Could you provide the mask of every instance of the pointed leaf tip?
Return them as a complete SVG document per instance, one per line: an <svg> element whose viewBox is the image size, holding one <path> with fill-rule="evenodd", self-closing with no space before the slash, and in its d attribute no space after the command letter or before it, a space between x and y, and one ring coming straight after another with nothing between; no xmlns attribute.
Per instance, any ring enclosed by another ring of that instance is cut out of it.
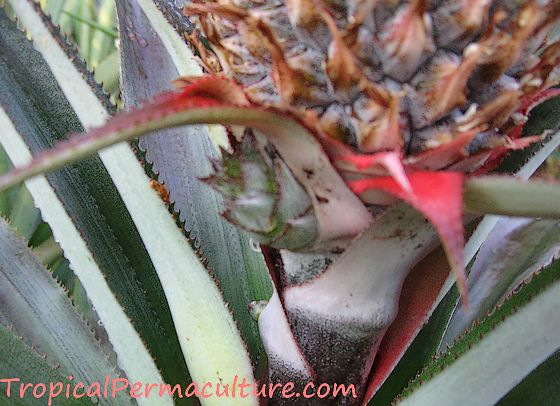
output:
<svg viewBox="0 0 560 406"><path fill-rule="evenodd" d="M459 288L464 305L468 308L468 300L463 256L464 244L463 215L463 199L464 175L459 172L437 172L419 171L407 173L412 190L412 194L403 188L400 183L392 177L374 177L347 182L356 195L371 190L380 190L390 194L406 202L421 212L433 225L440 236L442 243L447 255L452 269L457 276Z"/></svg>

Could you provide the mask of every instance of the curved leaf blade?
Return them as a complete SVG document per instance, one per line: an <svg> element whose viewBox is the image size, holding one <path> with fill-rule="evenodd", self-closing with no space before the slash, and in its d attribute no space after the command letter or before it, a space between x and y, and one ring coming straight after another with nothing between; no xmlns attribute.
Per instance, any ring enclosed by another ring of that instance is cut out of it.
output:
<svg viewBox="0 0 560 406"><path fill-rule="evenodd" d="M119 364L129 378L160 382L162 378L152 358L123 308L111 290L108 279L100 270L125 273L112 281L133 287L136 280L122 253L119 243L115 242L113 233L94 198L96 190L104 199L113 196L115 192L101 187L111 184L103 176L103 170L92 160L50 176L48 182L44 177L26 184L44 218L51 226L55 239L60 243L75 273L80 279L105 327L118 357ZM3 20L0 32L2 43L0 86L0 119L4 131L1 141L15 165L27 162L32 158L31 149L37 150L52 145L56 138L72 128L79 129L80 125L50 74L49 70L32 46L11 21L0 12ZM138 296L132 296L136 315L148 315L150 321L158 325L151 308L144 306L141 300L142 290L138 288ZM27 95L39 92L43 97L32 102ZM124 217L113 210L114 220L122 221ZM161 329L156 329L157 339L161 343ZM24 2L18 2L17 7L23 6ZM18 132L25 134L25 141ZM87 175L91 182L87 187ZM19 67L12 68L14 61ZM64 203L59 199L64 196Z"/></svg>
<svg viewBox="0 0 560 406"><path fill-rule="evenodd" d="M560 352L557 352L549 358L534 370L518 385L513 389L498 402L497 406L536 404L544 406L552 406L556 405L560 396Z"/></svg>
<svg viewBox="0 0 560 406"><path fill-rule="evenodd" d="M121 144L100 153L100 157L126 206L151 259L165 293L182 351L188 364L195 373L193 377L196 381L233 382L235 375L246 378L250 385L254 381L250 360L233 319L227 308L215 283L199 260L180 231L156 192L150 188L148 178L128 145ZM108 116L103 100L98 98L90 85L73 63L64 57L63 49L56 43L42 41L36 45L49 66L84 127L91 127L102 124ZM26 17L24 23L32 31L32 36L38 38L37 31L48 37L44 25L33 9L33 3L14 1L14 5L19 9L18 15ZM255 404L255 399L235 398L235 404ZM219 399L206 399L205 404L219 403ZM126 347L121 350L125 353L131 348ZM158 347L165 353L166 347Z"/></svg>
<svg viewBox="0 0 560 406"><path fill-rule="evenodd" d="M270 279L262 255L250 248L249 239L219 215L223 208L221 196L198 179L210 175L212 171L210 159L219 157L218 151L211 141L212 129L206 126L191 126L162 131L139 140L139 145L146 153L146 160L153 165L152 170L169 191L170 199L194 245L212 273L218 280L225 299L230 307L255 363L261 355L260 340L257 326L247 310L248 304L256 300L268 299L271 295ZM157 25L151 25L141 2L126 0L116 0L121 35L122 89L125 106L134 106L164 91L172 90L172 81L180 75L201 75L202 71L187 45L183 43L180 55L173 55L177 50L168 50L160 37L177 35L165 20ZM178 58L184 59L182 63L177 62Z"/></svg>
<svg viewBox="0 0 560 406"><path fill-rule="evenodd" d="M481 320L507 295L524 280L530 277L534 273L550 263L560 252L560 221L538 219L534 220L526 219L502 219L480 250L468 276L468 286L471 299L469 310L458 305L451 318L440 347L440 351L451 344L474 320Z"/></svg>
<svg viewBox="0 0 560 406"><path fill-rule="evenodd" d="M74 244L71 235L61 232L60 225L51 223L56 238L63 247L74 271L80 278L107 330L112 326L106 319L114 314L110 310L103 316L99 311L101 305L91 298L91 288L101 295L109 295L112 299L97 299L120 307L114 313L124 320L115 321L113 335L121 333L118 323L125 323L131 330L124 329L135 336L140 332L136 357L129 360L133 363L145 357L143 363L151 364L153 355L160 364L151 369L152 378L159 377L159 369L163 370L169 382L182 382L188 375L161 285L145 248L120 197L108 174L97 157L48 176L50 183L42 185L50 192L41 197L47 206L41 207L44 216L57 205L63 208L54 217L51 213L50 221L58 221L60 215L71 223L70 228L78 232L80 243L84 244L81 259L71 257L67 249ZM10 115L5 117L6 136L0 141L11 143L10 155L26 160L30 149L34 154L49 148L67 132L79 130L82 126L50 71L49 66L11 21L6 20L2 30L3 46L0 85L0 104ZM76 269L77 265L87 267L92 266L101 273L103 283L99 285L91 279L89 288L81 276L85 270ZM42 44L57 43L48 32L34 32L34 38L42 34ZM80 262L89 256L95 256L94 264ZM33 29L39 30L43 22L39 19ZM29 99L28 94L40 94L41 98ZM145 364L139 374L151 370ZM55 199L53 203L47 203L47 196ZM110 291L96 290L103 285ZM18 2L17 7L25 7L25 2ZM75 85L68 77L66 84ZM62 64L63 59L57 59L57 64ZM119 294L118 300L111 290ZM18 134L25 136L23 141ZM121 355L119 361L125 360Z"/></svg>
<svg viewBox="0 0 560 406"><path fill-rule="evenodd" d="M80 381L89 382L103 382L108 374L118 379L119 374L108 360L108 355L103 352L89 327L85 323L82 317L72 305L67 295L29 249L25 241L18 236L4 220L0 219L0 313L3 320L27 341L37 347L40 352L48 354L50 363L59 363L67 375L72 375ZM114 400L100 399L101 404L130 405L131 401L121 391Z"/></svg>

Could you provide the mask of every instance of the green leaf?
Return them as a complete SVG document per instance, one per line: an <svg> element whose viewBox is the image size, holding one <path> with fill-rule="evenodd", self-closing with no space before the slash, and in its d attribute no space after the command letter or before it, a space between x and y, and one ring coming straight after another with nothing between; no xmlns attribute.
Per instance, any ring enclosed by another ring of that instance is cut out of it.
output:
<svg viewBox="0 0 560 406"><path fill-rule="evenodd" d="M67 0L42 0L41 5L45 11L51 18L55 24L58 24L58 21Z"/></svg>
<svg viewBox="0 0 560 406"><path fill-rule="evenodd" d="M17 192L16 188L12 188L11 190L5 191L0 192L0 215L7 217L9 215L11 208L10 199L11 201L11 194ZM0 146L0 174L3 174L9 171L13 167L9 158L4 149Z"/></svg>
<svg viewBox="0 0 560 406"><path fill-rule="evenodd" d="M118 35L116 31L109 29L98 23L92 19L87 19L80 16L72 14L68 12L62 12L66 15L70 17L79 23L84 24L90 28L98 31L104 34L110 38L117 39ZM96 60L91 56L88 58L91 60ZM88 15L91 13L84 13ZM88 56L87 53L84 58ZM92 42L93 44L93 39Z"/></svg>
<svg viewBox="0 0 560 406"><path fill-rule="evenodd" d="M34 254L41 260L41 262L47 266L49 266L59 258L63 255L63 253L60 247L56 242L53 237L51 237L37 246L33 250Z"/></svg>
<svg viewBox="0 0 560 406"><path fill-rule="evenodd" d="M195 27L188 17L183 12L183 7L190 1L186 0L181 0L177 1L173 0L153 0L153 2L165 17L169 23L180 35L192 32Z"/></svg>
<svg viewBox="0 0 560 406"><path fill-rule="evenodd" d="M250 316L246 306L253 301L270 298L271 292L268 271L261 254L250 248L249 239L219 215L223 208L221 196L198 179L210 175L212 171L210 159L219 157L219 152L210 139L208 126L193 126L186 128L181 128L162 131L140 140L140 147L146 151L146 160L153 164L152 169L169 191L174 210L178 212L180 220L184 222L188 234L214 276L218 279L221 290L233 313L255 363L261 350L257 324ZM174 30L163 18L160 25L155 26L150 24L138 2L127 0L117 0L121 37L121 56L123 67L123 98L126 106L134 106L155 95L173 88L171 82L180 75L201 75L201 71L188 47L183 45L182 51L188 71L176 65L158 35L163 30Z"/></svg>
<svg viewBox="0 0 560 406"><path fill-rule="evenodd" d="M529 120L527 124L524 128L524 135L532 135L541 134L547 130L557 131L560 127L560 97L556 97L536 107L531 111ZM512 151L500 166L498 171L504 173L512 173L518 171L520 167L524 165L535 152L542 148L537 144L524 150L516 151Z"/></svg>
<svg viewBox="0 0 560 406"><path fill-rule="evenodd" d="M63 8L58 20L56 23L59 25L61 32L68 34L72 34L77 27L74 20L67 14L75 14L79 13L80 6L83 0L65 0Z"/></svg>
<svg viewBox="0 0 560 406"><path fill-rule="evenodd" d="M543 406L553 406L557 405L560 398L560 352L555 353L524 378L522 382L514 388L495 405L499 406L524 405L537 404Z"/></svg>
<svg viewBox="0 0 560 406"><path fill-rule="evenodd" d="M52 237L52 232L50 228L47 223L42 222L37 229L29 241L29 245L32 247L35 247L41 244L47 240Z"/></svg>
<svg viewBox="0 0 560 406"><path fill-rule="evenodd" d="M550 356L558 350L559 346L557 338L560 333L560 314L557 309L560 304L560 260L535 275L532 279L479 324L475 324L446 354L438 358L423 371L412 385L413 391L407 390L402 405L463 404L494 404L514 387L527 375Z"/></svg>
<svg viewBox="0 0 560 406"><path fill-rule="evenodd" d="M27 189L21 186L17 192L16 198L13 203L13 207L10 213L10 219L12 224L25 239L29 240L39 225L41 221L39 210L34 205L33 200Z"/></svg>
<svg viewBox="0 0 560 406"><path fill-rule="evenodd" d="M48 365L44 357L42 357L27 345L12 332L0 325L0 359L0 375L3 379L18 378L21 382L12 382L11 395L8 399L6 391L8 383L3 383L0 392L0 401L4 404L28 406L26 405L45 405L48 398L48 388L49 382L57 383L61 381L63 388L62 394L52 399L52 402L57 405L66 405L70 406L81 405L91 405L91 399L86 397L78 399L65 397L65 390L68 384L72 384L66 375ZM46 397L37 399L33 396L31 390L28 389L27 394L23 399L18 397L21 383L46 383L47 387L47 393Z"/></svg>
<svg viewBox="0 0 560 406"><path fill-rule="evenodd" d="M103 60L98 64L95 70L95 78L97 82L103 84L104 89L113 95L117 95L119 91L119 79L120 59L119 50L114 50Z"/></svg>
<svg viewBox="0 0 560 406"><path fill-rule="evenodd" d="M551 184L533 181L529 182L512 178L487 176L489 177L471 178L465 184L464 198L465 210L470 213L503 215L507 216L530 217L560 218L560 184Z"/></svg>
<svg viewBox="0 0 560 406"><path fill-rule="evenodd" d="M177 227L160 198L150 187L148 178L128 145L122 144L99 153L100 157L123 200L151 258L167 299L182 351L196 381L201 382L207 381L231 383L236 375L246 378L250 385L254 380L250 360L235 324L213 280L200 262L184 236ZM82 70L65 57L64 48L57 41L47 40L50 32L36 15L30 2L25 1L13 1L18 14L34 38L41 37L42 41L35 44L56 78L60 87L75 110L84 127L100 126L108 117L104 100L99 98L98 89L92 88ZM173 348L162 344L159 336L160 345L153 348L176 363L182 360L170 352ZM255 404L255 399L235 398L235 404ZM100 306L106 309L110 305L99 302L94 306L107 328L107 324L100 312ZM132 356L133 350L130 344L121 348L122 353ZM21 164L30 158L27 156L17 162ZM91 290L84 284L91 300ZM210 398L205 403L220 402ZM157 328L157 326L140 326L144 328ZM121 359L122 354L116 351ZM153 400L159 402L163 399Z"/></svg>
<svg viewBox="0 0 560 406"><path fill-rule="evenodd" d="M55 281L50 273L40 262L27 247L26 242L17 235L4 220L0 220L0 310L1 318L30 344L36 346L39 352L48 354L51 365L59 364L66 375L74 375L78 380L90 383L104 380L107 375L120 377L114 366L108 360L108 355L102 351L92 332L72 304L64 291ZM101 398L101 404L131 404L130 400L120 392L118 397L109 401Z"/></svg>
<svg viewBox="0 0 560 406"><path fill-rule="evenodd" d="M75 39L82 56L87 62L91 57L91 44L93 31L91 26L83 22L93 20L95 11L95 0L81 0L80 5L76 13L69 13L68 15L72 18L78 17L74 23L75 29Z"/></svg>
<svg viewBox="0 0 560 406"><path fill-rule="evenodd" d="M146 342L169 382L182 382L187 378L186 369L163 292L153 267L122 201L98 157L51 175L48 182L36 183L32 194L70 261L73 269L82 282L109 334L122 363L132 362L124 370L131 376L130 365L136 364L145 379L161 380L155 364L151 369L145 365L153 362L142 341ZM4 132L2 143L11 142L10 148L5 145L13 159L19 162L29 156L28 148L35 152L50 147L66 133L83 128L50 72L49 67L13 23L3 16L0 33L2 44L0 86L0 106L11 114L7 117L1 109ZM28 147L22 146L18 131L24 134ZM128 360L123 354L124 350L134 352ZM45 34L35 33L34 37L48 38ZM25 2L18 2L16 9L25 6ZM118 300L109 288L119 294ZM43 24L39 19L34 28ZM41 95L32 99L27 95ZM142 334L140 339L134 327ZM122 347L118 349L119 336Z"/></svg>

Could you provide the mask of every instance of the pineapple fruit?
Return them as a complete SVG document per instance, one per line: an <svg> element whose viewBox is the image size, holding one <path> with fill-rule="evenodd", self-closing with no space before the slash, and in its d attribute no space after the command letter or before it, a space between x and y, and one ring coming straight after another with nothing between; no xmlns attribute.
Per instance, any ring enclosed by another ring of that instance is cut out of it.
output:
<svg viewBox="0 0 560 406"><path fill-rule="evenodd" d="M250 105L281 111L305 124L320 141L341 176L346 180L354 181L373 176L392 176L405 191L411 188L404 172L441 171L479 174L494 168L506 150L524 147L535 139L520 139L521 130L531 108L556 90L549 90L560 79L560 45L547 34L559 18L560 4L555 0L513 2L482 0L434 1L416 0L408 2L390 1L233 1L190 1L183 10L196 24L199 30L190 35L190 42L196 49L207 72L228 77L238 83ZM290 224L280 227L266 219L242 221L236 212L254 192L247 190L240 199L225 194L231 210L226 216L272 247L308 249L313 238L313 220L305 203L294 214ZM353 188L369 206L390 205L394 200L384 191L365 190L357 185ZM211 51L201 44L200 33L211 43ZM262 212L272 213L272 201L268 200ZM301 236L301 241L287 237L286 233ZM367 189L384 189L374 182ZM262 203L250 199L253 208ZM266 230L259 226L268 221Z"/></svg>

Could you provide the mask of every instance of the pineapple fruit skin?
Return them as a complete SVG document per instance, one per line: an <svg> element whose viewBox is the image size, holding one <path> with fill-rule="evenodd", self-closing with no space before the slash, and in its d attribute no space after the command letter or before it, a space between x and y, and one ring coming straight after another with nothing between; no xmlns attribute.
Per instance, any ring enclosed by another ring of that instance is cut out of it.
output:
<svg viewBox="0 0 560 406"><path fill-rule="evenodd" d="M289 0L283 1L231 0L227 1L198 1L185 7L185 13L191 16L212 45L213 51L197 47L208 72L225 74L239 82L253 103L290 112L313 127L319 136L325 136L342 142L358 152L400 151L406 163L433 170L448 168L469 172L478 168L484 160L462 163L466 158L508 144L511 131L525 120L517 112L522 105L543 90L556 84L560 76L560 45L546 34L560 17L560 3L556 0L521 1L498 0L413 0L408 2L359 0ZM467 144L462 146L462 155L452 160L418 159L427 151L439 148L467 134L472 134Z"/></svg>

